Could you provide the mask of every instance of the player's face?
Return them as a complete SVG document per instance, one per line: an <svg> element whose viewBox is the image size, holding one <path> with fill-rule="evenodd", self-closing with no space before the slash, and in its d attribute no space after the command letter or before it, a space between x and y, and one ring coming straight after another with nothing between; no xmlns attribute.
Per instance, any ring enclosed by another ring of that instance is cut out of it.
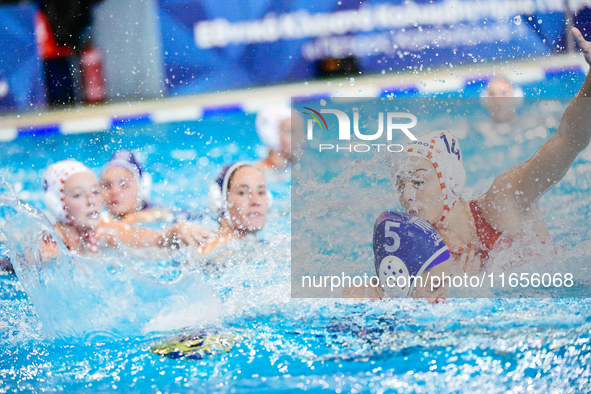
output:
<svg viewBox="0 0 591 394"><path fill-rule="evenodd" d="M138 201L139 186L132 172L126 169L118 167L111 167L103 175L101 180L103 193L103 197L106 203L106 207L113 216L123 216L135 211Z"/></svg>
<svg viewBox="0 0 591 394"><path fill-rule="evenodd" d="M435 169L430 161L416 157L411 157L409 160L399 165L396 177L396 181L395 185L399 200L404 210L408 213L426 220L433 225L440 219L444 211L444 207L442 191Z"/></svg>
<svg viewBox="0 0 591 394"><path fill-rule="evenodd" d="M67 216L71 221L74 226L82 230L90 230L96 228L100 222L100 212L102 208L103 202L98 181L93 173L83 172L71 176L64 182L64 206Z"/></svg>
<svg viewBox="0 0 591 394"><path fill-rule="evenodd" d="M258 170L250 166L243 166L235 171L232 176L227 195L228 211L237 230L251 232L255 232L262 229L265 225L269 202L265 180L263 174Z"/></svg>

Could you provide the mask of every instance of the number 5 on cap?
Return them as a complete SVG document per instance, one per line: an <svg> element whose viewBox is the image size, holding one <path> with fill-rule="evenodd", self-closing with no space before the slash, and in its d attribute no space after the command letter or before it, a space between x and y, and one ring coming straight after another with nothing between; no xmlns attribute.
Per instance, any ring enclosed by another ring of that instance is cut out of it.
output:
<svg viewBox="0 0 591 394"><path fill-rule="evenodd" d="M400 245L400 238L398 234L394 231L391 230L392 227L400 227L400 223L396 222L388 221L386 221L385 226L385 237L388 238L392 238L393 240L393 245L388 245L386 242L385 248L386 252L394 252L399 249Z"/></svg>

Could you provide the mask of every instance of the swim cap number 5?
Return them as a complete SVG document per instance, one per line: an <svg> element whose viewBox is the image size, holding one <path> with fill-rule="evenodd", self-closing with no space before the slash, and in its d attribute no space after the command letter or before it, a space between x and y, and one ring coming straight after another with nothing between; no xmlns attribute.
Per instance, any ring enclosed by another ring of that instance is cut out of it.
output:
<svg viewBox="0 0 591 394"><path fill-rule="evenodd" d="M391 230L393 226L397 228L400 227L400 223L396 222L388 221L385 224L385 238L392 238L394 244L390 245L386 243L384 247L386 251L391 253L397 251L400 246L400 236L396 232Z"/></svg>

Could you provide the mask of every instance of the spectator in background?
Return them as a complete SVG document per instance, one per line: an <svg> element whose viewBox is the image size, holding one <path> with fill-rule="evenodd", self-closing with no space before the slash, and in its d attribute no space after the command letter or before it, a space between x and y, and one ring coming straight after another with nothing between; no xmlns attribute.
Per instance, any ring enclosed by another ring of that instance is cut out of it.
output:
<svg viewBox="0 0 591 394"><path fill-rule="evenodd" d="M92 37L88 37L88 29L91 24L92 7L102 0L36 0L39 8L35 23L37 39L41 57L44 63L45 77L48 93L48 101L50 105L59 105L71 103L75 101L77 89L82 91L84 101L88 103L96 103L105 100L104 80L102 74L102 62L100 51L92 44ZM82 86L77 88L75 74L80 63L82 74Z"/></svg>

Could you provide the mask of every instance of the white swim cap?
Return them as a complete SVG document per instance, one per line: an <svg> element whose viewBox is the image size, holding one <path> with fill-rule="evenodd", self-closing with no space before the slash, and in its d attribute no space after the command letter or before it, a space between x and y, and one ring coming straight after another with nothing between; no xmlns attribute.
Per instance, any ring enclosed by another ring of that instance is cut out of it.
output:
<svg viewBox="0 0 591 394"><path fill-rule="evenodd" d="M104 171L106 171L111 168L118 167L126 169L132 173L138 185L139 191L138 196L143 203L149 203L152 184L152 178L149 174L145 172L132 152L128 150L121 150L113 155L109 161L105 166Z"/></svg>
<svg viewBox="0 0 591 394"><path fill-rule="evenodd" d="M280 105L274 105L262 109L257 115L255 123L257 133L262 142L270 149L276 151L280 149L280 127L283 122L291 117L291 107Z"/></svg>
<svg viewBox="0 0 591 394"><path fill-rule="evenodd" d="M413 156L428 160L433 164L439 180L444 199L444 212L440 220L442 222L447 214L460 198L466 181L466 173L462 161L462 155L458 139L447 130L441 130L429 133L419 137L417 141L411 141L406 144L405 151L409 156Z"/></svg>
<svg viewBox="0 0 591 394"><path fill-rule="evenodd" d="M78 173L87 172L93 174L91 170L83 164L75 160L63 160L49 166L46 170L43 177L43 188L45 192L44 201L47 208L56 219L57 221L65 223L67 219L64 202L64 185L68 178Z"/></svg>

